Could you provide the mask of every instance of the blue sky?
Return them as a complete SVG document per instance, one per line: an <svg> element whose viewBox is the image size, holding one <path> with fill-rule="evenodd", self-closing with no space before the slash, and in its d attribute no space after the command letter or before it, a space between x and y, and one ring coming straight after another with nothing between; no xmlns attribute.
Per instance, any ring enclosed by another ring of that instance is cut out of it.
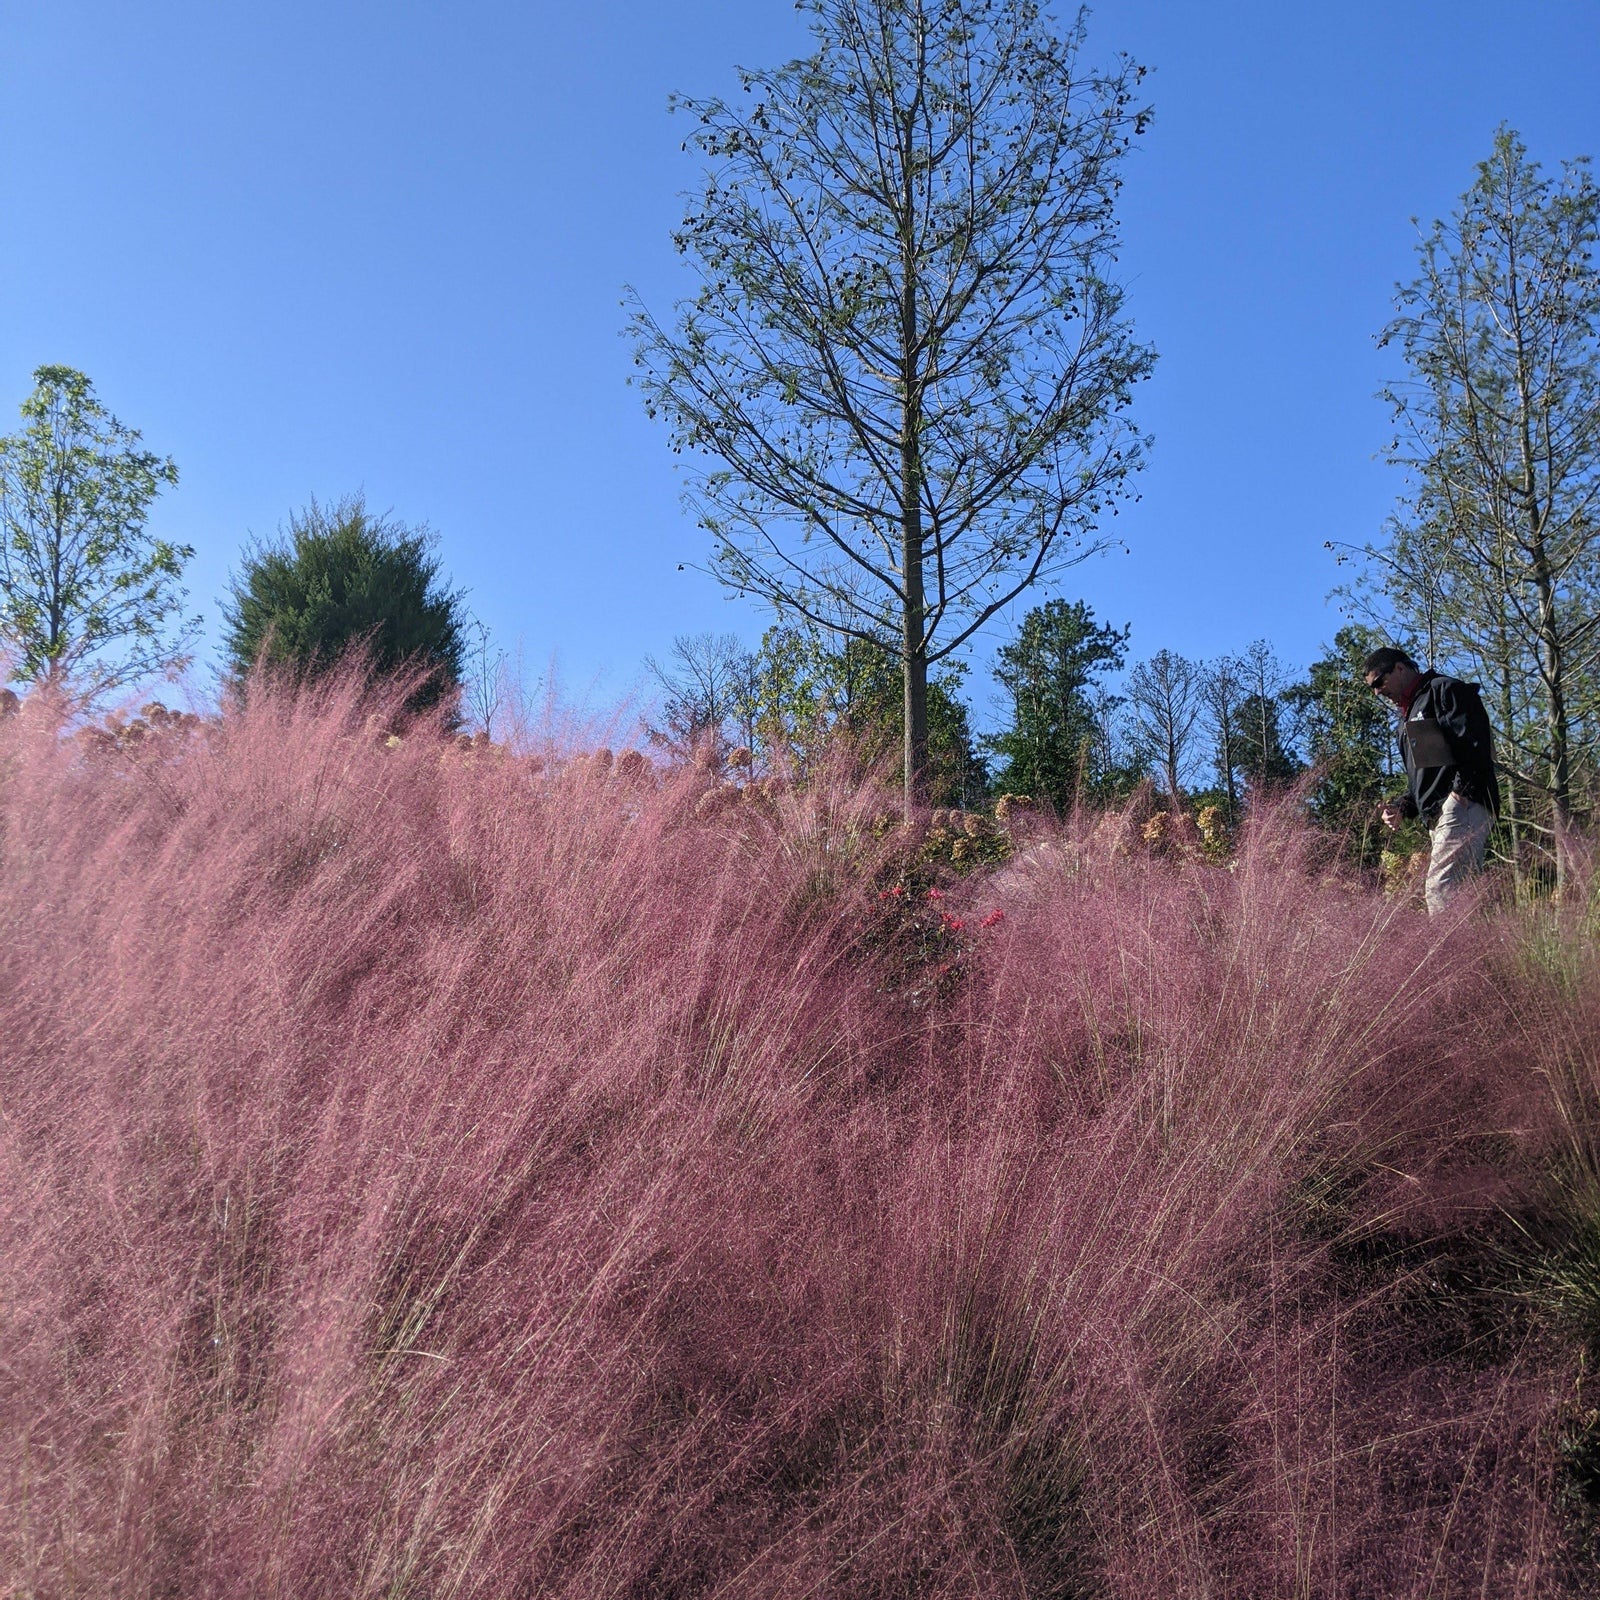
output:
<svg viewBox="0 0 1600 1600"><path fill-rule="evenodd" d="M674 634L716 627L756 637L765 619L677 563L704 560L707 542L680 507L672 455L627 384L624 284L660 313L688 286L668 239L696 170L666 96L733 90L735 64L768 65L805 51L807 34L788 0L590 0L273 0L252 7L209 0L0 0L0 428L9 428L36 364L62 361L89 372L106 404L177 461L183 478L153 517L161 531L197 547L189 584L214 644L219 600L247 537L271 534L294 506L362 489L372 504L436 529L446 570L501 640L604 695L625 693ZM1362 540L1379 530L1398 485L1380 459L1387 417L1374 395L1395 361L1374 346L1424 220L1448 211L1505 120L1546 164L1600 149L1600 0L1356 0L1311 8L1264 0L1106 0L1091 12L1089 54L1125 51L1147 64L1156 118L1126 174L1123 263L1135 324L1161 355L1136 411L1156 439L1150 466L1116 528L1130 549L1073 568L1057 588L1133 631L1132 650L1211 656L1264 636L1298 666L1339 626L1326 538Z"/></svg>

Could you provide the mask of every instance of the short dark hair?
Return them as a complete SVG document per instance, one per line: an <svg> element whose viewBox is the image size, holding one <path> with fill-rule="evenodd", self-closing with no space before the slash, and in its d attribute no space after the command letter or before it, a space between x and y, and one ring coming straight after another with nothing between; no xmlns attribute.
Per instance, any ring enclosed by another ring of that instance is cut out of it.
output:
<svg viewBox="0 0 1600 1600"><path fill-rule="evenodd" d="M1366 657L1362 667L1362 675L1364 679L1375 673L1388 673L1395 665L1405 665L1414 671L1418 671L1417 663L1404 651L1393 647L1382 647L1373 651Z"/></svg>

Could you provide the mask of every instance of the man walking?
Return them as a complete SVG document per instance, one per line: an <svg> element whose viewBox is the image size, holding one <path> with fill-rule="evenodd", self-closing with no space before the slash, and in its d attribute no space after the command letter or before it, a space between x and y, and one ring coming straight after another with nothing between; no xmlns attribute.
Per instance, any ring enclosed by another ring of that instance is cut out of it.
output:
<svg viewBox="0 0 1600 1600"><path fill-rule="evenodd" d="M1499 806L1499 791L1493 763L1490 724L1477 686L1431 671L1421 671L1405 652L1387 646L1369 654L1362 670L1366 685L1400 709L1399 743L1409 788L1404 800L1386 802L1379 812L1385 825L1395 829L1403 818L1421 816L1430 828L1430 853L1424 894L1430 915L1439 913L1465 880L1481 868L1488 836Z"/></svg>

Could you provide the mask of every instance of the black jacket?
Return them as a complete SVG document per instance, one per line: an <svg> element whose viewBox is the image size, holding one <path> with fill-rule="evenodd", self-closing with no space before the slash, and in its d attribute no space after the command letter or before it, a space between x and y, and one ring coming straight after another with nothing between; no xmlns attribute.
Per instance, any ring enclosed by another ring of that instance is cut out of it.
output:
<svg viewBox="0 0 1600 1600"><path fill-rule="evenodd" d="M1402 806L1406 816L1420 816L1432 826L1451 792L1457 792L1498 814L1500 796L1492 758L1491 729L1478 687L1441 674L1426 672L1400 724L1399 737L1401 755L1409 782L1409 792Z"/></svg>

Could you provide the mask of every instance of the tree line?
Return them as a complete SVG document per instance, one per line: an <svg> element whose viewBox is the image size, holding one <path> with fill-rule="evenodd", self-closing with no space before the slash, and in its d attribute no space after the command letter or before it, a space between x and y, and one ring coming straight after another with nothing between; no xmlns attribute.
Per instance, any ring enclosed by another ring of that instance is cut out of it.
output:
<svg viewBox="0 0 1600 1600"><path fill-rule="evenodd" d="M963 691L967 665L953 662L929 678L926 798L935 807L977 807L1008 793L1056 810L1118 803L1148 783L1173 807L1216 806L1224 818L1237 821L1251 799L1309 778L1308 803L1319 820L1354 833L1367 854L1375 847L1371 813L1397 779L1392 720L1361 680L1361 663L1379 636L1360 624L1347 625L1302 677L1293 677L1266 640L1210 661L1190 660L1168 649L1128 664L1130 630L1098 622L1087 603L1054 598L1028 611L991 668L1006 720L998 732L980 733ZM855 639L839 644L818 628L781 621L749 649L732 633L679 636L665 659L646 658L660 705L647 737L668 760L699 761L722 774L779 770L802 776L829 744L844 735L864 766L889 762L902 746L898 664L889 649Z"/></svg>
<svg viewBox="0 0 1600 1600"><path fill-rule="evenodd" d="M1137 65L1087 63L1083 15L1063 32L1030 0L810 0L816 51L777 70L742 72L743 101L683 100L706 175L675 239L698 284L668 319L634 306L641 391L691 465L691 501L713 542L713 569L731 587L899 664L907 808L942 782L932 746L930 673L1021 594L1095 550L1148 451L1129 409L1156 356L1135 338L1116 274L1121 165L1150 118ZM1378 539L1336 546L1356 567L1356 615L1423 662L1481 678L1499 718L1511 857L1552 845L1562 875L1567 824L1592 812L1600 757L1600 278L1594 265L1600 198L1584 159L1546 175L1514 131L1503 127L1454 214L1427 231L1382 342L1400 358L1388 397L1397 427L1388 452L1407 480L1398 512ZM1182 664L1158 654L1129 683L1169 790L1178 790L1189 684ZM1233 669L1206 673L1201 700L1231 747ZM1266 680L1247 686L1243 739L1271 742ZM1022 733L1006 756L1024 767L1049 758ZM1031 613L1023 634L1060 627L1066 613ZM1235 766L1224 758L1225 793L1237 803Z"/></svg>
<svg viewBox="0 0 1600 1600"><path fill-rule="evenodd" d="M1359 685L1359 659L1375 635L1349 628L1303 683L1293 684L1264 640L1237 655L1202 664L1163 649L1125 672L1129 631L1097 622L1086 603L1055 598L1032 608L997 654L993 671L1010 717L999 733L980 734L962 689L968 665L949 658L929 674L923 793L931 805L972 807L1008 791L1056 808L1118 800L1151 775L1173 803L1213 801L1234 817L1249 793L1288 782L1310 761L1332 763L1316 802L1332 818L1377 797L1389 772L1387 723ZM43 367L23 408L24 430L0 441L0 510L5 529L0 612L14 681L43 684L85 710L140 682L187 666L199 621L187 613L181 577L192 550L149 533L150 507L178 470L103 406L86 376L66 367ZM420 670L415 710L458 694L461 716L493 731L496 655L444 579L428 532L374 513L357 497L293 513L278 538L250 544L223 606L224 675L241 685L258 664L305 679L330 668L358 644L376 671ZM866 765L883 764L904 748L903 672L891 640L831 630L792 616L774 623L752 651L727 634L677 638L666 661L646 660L661 700L648 737L661 755L728 767L804 769L824 745L846 735Z"/></svg>

